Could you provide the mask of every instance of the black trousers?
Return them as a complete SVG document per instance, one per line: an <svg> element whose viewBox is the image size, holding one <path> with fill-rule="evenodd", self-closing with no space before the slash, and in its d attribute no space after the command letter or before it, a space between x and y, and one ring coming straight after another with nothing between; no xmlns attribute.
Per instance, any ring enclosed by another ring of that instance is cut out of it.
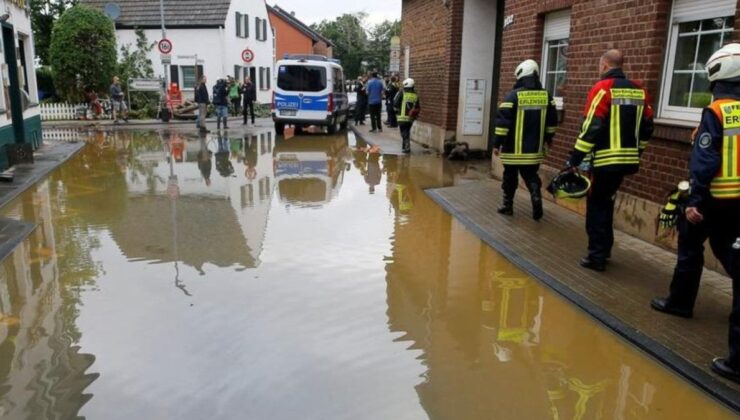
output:
<svg viewBox="0 0 740 420"><path fill-rule="evenodd" d="M502 188L504 193L504 201L509 203L513 202L518 185L518 179L520 174L526 185L531 194L536 194L539 198L542 185L538 172L540 165L504 165Z"/></svg>
<svg viewBox="0 0 740 420"><path fill-rule="evenodd" d="M372 129L382 130L382 117L381 119L382 104L369 104L369 110L370 116Z"/></svg>
<svg viewBox="0 0 740 420"><path fill-rule="evenodd" d="M587 200L586 229L589 241L588 250L589 258L596 262L603 262L611 256L611 252L614 241L613 222L614 206L617 192L625 176L621 173L603 172L594 172L592 182L591 190Z"/></svg>
<svg viewBox="0 0 740 420"><path fill-rule="evenodd" d="M388 123L390 127L397 127L398 123L397 121L397 117L395 111L394 112L392 101L388 101L386 104L386 110L388 118Z"/></svg>
<svg viewBox="0 0 740 420"><path fill-rule="evenodd" d="M406 149L410 148L410 139L411 129L413 125L413 121L409 122L401 122L398 124L400 132L402 139L402 149Z"/></svg>
<svg viewBox="0 0 740 420"><path fill-rule="evenodd" d="M238 98L233 98L231 100L233 108L233 116L237 116L239 115L239 111L241 100Z"/></svg>
<svg viewBox="0 0 740 420"><path fill-rule="evenodd" d="M732 279L733 285L733 302L729 330L730 364L740 370L740 250L733 250L732 246L740 234L740 200L712 200L698 210L704 215L704 221L698 224L692 224L683 215L678 222L678 256L670 289L669 301L671 305L683 309L692 310L698 293L704 262L704 245L707 239L714 254Z"/></svg>
<svg viewBox="0 0 740 420"><path fill-rule="evenodd" d="M248 110L251 117L252 124L255 124L254 103L253 101L243 102L243 111L242 109L243 117L243 123L247 125L248 119Z"/></svg>
<svg viewBox="0 0 740 420"><path fill-rule="evenodd" d="M355 116L354 121L355 119L355 123L364 123L367 111L367 103L363 101L358 101L356 105Z"/></svg>

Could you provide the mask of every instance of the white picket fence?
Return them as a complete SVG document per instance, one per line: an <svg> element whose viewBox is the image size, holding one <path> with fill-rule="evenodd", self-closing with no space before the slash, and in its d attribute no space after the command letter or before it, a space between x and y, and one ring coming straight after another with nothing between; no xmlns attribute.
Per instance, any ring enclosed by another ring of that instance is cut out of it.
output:
<svg viewBox="0 0 740 420"><path fill-rule="evenodd" d="M53 103L45 103L40 105L41 115L42 121L49 121L72 120L77 119L77 109L81 107L86 109L88 107L84 104Z"/></svg>
<svg viewBox="0 0 740 420"><path fill-rule="evenodd" d="M42 132L42 138L44 143L53 142L76 142L83 141L86 137L82 136L79 130L75 129L43 129Z"/></svg>

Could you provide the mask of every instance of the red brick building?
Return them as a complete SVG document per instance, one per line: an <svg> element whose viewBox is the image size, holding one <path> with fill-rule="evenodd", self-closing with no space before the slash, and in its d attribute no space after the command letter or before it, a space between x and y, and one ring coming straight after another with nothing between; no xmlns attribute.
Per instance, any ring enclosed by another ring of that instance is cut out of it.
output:
<svg viewBox="0 0 740 420"><path fill-rule="evenodd" d="M622 189L632 196L654 202L663 200L665 193L686 175L691 130L699 120L702 107L711 100L703 64L717 48L737 37L735 21L740 25L740 2L732 0L545 0L403 0L402 33L403 71L416 79L423 106L415 138L436 148L450 138L467 141L475 148L487 149L497 104L515 80L513 70L523 60L530 58L540 62L543 82L560 103L562 122L547 164L555 169L561 167L579 132L586 94L598 77L598 62L602 53L611 48L620 48L626 55L625 70L629 77L643 82L649 90L656 115L656 129L639 174L628 178Z"/></svg>
<svg viewBox="0 0 740 420"><path fill-rule="evenodd" d="M333 55L333 46L331 42L296 18L292 12L288 12L276 5L272 7L268 5L267 7L269 18L275 34L275 43L276 57L279 61L287 54L314 54L323 55L331 58Z"/></svg>

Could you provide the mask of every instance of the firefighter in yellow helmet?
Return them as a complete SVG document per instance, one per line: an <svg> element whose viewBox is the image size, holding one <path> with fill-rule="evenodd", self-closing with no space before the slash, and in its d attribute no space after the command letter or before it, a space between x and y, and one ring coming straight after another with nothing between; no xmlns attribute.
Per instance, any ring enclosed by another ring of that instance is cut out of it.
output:
<svg viewBox="0 0 740 420"><path fill-rule="evenodd" d="M708 237L713 252L733 280L733 305L730 318L729 337L729 357L715 359L712 364L713 372L740 383L740 48L740 44L728 44L712 55L706 65L714 101L703 111L700 124L695 136L689 165L690 175L690 191L686 202L685 223L679 234L680 241L678 259L668 298L652 300L652 307L659 311L683 317L691 317L703 266L703 245Z"/></svg>
<svg viewBox="0 0 740 420"><path fill-rule="evenodd" d="M551 95L543 88L539 78L539 65L533 60L526 60L516 68L515 73L517 80L513 90L508 93L498 109L495 125L494 153L501 157L504 168L502 188L503 192L503 204L497 210L499 214L513 215L513 201L517 189L519 175L523 178L530 192L534 219L539 221L543 216L543 208L541 190L542 184L538 174L539 167L545 158L546 146L550 145L555 134L557 119L555 103Z"/></svg>

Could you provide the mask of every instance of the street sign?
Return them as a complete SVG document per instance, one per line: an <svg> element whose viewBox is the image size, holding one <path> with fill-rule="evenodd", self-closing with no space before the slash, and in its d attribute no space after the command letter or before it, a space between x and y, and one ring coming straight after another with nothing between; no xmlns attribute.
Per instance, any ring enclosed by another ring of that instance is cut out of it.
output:
<svg viewBox="0 0 740 420"><path fill-rule="evenodd" d="M162 88L163 83L162 79L131 79L128 86L130 90L136 91L159 92Z"/></svg>
<svg viewBox="0 0 740 420"><path fill-rule="evenodd" d="M169 65L171 64L172 56L169 54L161 54L161 63L164 64Z"/></svg>
<svg viewBox="0 0 740 420"><path fill-rule="evenodd" d="M241 54L241 56L242 60L246 63L251 63L254 59L254 55L253 51L247 48L248 49L243 50Z"/></svg>
<svg viewBox="0 0 740 420"><path fill-rule="evenodd" d="M391 38L390 53L389 71L393 73L398 73L400 70L401 44L400 37L396 36Z"/></svg>
<svg viewBox="0 0 740 420"><path fill-rule="evenodd" d="M164 38L160 40L158 44L158 48L161 54L170 54L172 51L173 47L172 42L168 39Z"/></svg>

